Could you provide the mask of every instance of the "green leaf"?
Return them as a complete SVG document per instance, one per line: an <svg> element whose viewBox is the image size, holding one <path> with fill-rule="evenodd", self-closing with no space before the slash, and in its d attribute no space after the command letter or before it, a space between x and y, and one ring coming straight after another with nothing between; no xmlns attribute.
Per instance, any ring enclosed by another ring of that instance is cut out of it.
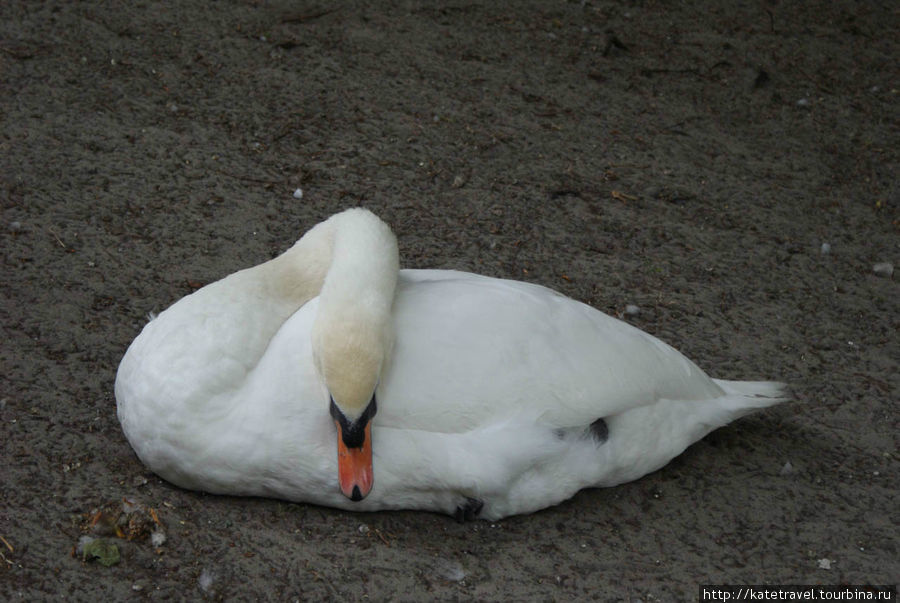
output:
<svg viewBox="0 0 900 603"><path fill-rule="evenodd" d="M120 561L120 554L117 546L108 540L104 539L95 539L83 547L83 558L87 560L95 557L102 565L108 567L117 563Z"/></svg>

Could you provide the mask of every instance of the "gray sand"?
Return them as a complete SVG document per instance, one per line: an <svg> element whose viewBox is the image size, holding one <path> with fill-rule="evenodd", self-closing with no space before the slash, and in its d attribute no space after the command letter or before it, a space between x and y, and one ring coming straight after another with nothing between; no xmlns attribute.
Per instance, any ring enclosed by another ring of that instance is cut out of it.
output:
<svg viewBox="0 0 900 603"><path fill-rule="evenodd" d="M898 13L891 3L697 2L695 7L645 2L466 3L424 9L425 3L187 2L11 2L0 6L0 235L3 247L0 537L0 599L12 600L236 599L693 600L701 583L897 583L900 576L898 489L898 288L895 277L872 271L877 262L898 263ZM357 514L272 500L212 496L178 489L153 476L135 457L117 424L113 386L117 363L148 315L208 282L278 254L317 221L354 204L372 208L395 228L406 267L454 268L540 283L617 316L636 305L625 319L677 347L717 378L788 380L796 400L717 430L660 471L619 488L585 491L555 508L498 522L455 523L450 517L415 512ZM117 540L122 560L109 568L71 555L91 511L127 496L157 509L167 542Z"/></svg>

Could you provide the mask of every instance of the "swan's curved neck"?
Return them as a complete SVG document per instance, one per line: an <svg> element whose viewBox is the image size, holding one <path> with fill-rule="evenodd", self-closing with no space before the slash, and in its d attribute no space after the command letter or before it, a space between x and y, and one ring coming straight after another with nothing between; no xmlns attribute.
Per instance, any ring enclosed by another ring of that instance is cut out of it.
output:
<svg viewBox="0 0 900 603"><path fill-rule="evenodd" d="M368 210L356 208L337 214L313 227L290 249L262 266L269 273L265 279L269 287L269 296L298 308L314 297L321 296L327 305L358 305L360 298L378 299L389 306L392 301L399 268L399 258L396 239L388 226Z"/></svg>
<svg viewBox="0 0 900 603"><path fill-rule="evenodd" d="M365 409L372 396L390 347L392 329L390 319L399 268L399 257L396 239L388 226L368 210L352 209L336 215L313 228L288 251L271 262L276 274L269 280L276 288L275 294L299 307L317 294L320 298L312 335L316 366L334 400L351 421Z"/></svg>

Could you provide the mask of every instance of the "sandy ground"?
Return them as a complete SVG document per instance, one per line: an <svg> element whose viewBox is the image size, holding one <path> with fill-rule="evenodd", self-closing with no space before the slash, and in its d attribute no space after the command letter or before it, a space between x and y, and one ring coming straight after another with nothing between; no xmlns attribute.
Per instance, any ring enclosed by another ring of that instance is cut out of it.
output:
<svg viewBox="0 0 900 603"><path fill-rule="evenodd" d="M415 2L15 2L0 4L0 236L3 250L0 421L0 595L3 600L262 599L694 600L700 583L893 583L900 580L898 484L898 289L896 277L875 274L877 262L898 263L898 11L891 2L759 2L461 2L435 7ZM615 315L634 303L641 312L627 320L678 347L716 377L781 379L791 383L797 401L745 419L711 434L661 471L619 488L585 491L556 508L495 523L465 523L423 512L356 514L271 500L219 497L180 490L155 477L135 458L116 421L113 384L118 361L147 318L198 286L275 255L321 219L353 204L373 208L398 232L405 266L462 269L541 283ZM168 536L165 544L118 540L121 562L108 568L70 555L90 511L127 496L155 508Z"/></svg>

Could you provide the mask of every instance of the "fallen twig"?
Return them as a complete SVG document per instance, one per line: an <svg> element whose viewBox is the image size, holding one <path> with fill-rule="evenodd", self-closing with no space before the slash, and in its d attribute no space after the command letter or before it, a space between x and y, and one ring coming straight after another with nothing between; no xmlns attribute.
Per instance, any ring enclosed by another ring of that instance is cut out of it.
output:
<svg viewBox="0 0 900 603"><path fill-rule="evenodd" d="M66 244L63 242L57 232L51 227L52 228L48 228L48 230L54 237L59 245L63 248L67 248Z"/></svg>
<svg viewBox="0 0 900 603"><path fill-rule="evenodd" d="M308 13L304 13L284 16L281 20L282 23L305 23L327 15L337 11L339 9L333 8L331 9L326 9Z"/></svg>
<svg viewBox="0 0 900 603"><path fill-rule="evenodd" d="M376 534L382 541L385 544L389 547L391 546L390 542L388 540L381 531L377 528L374 530Z"/></svg>
<svg viewBox="0 0 900 603"><path fill-rule="evenodd" d="M637 197L615 190L611 191L611 197L617 200L622 202L633 201L637 201Z"/></svg>

